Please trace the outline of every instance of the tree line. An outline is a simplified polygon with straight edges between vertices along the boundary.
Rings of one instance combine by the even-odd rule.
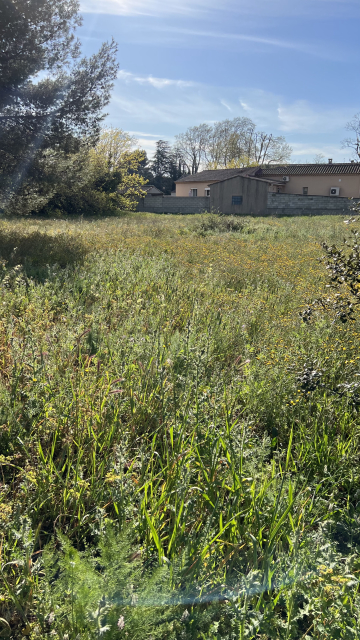
[[[291,157],[292,149],[283,136],[278,136],[258,130],[255,124],[251,119],[243,117],[237,117],[233,119],[227,119],[210,125],[206,123],[191,127],[175,137],[175,143],[171,146],[169,142],[162,140],[157,141],[153,160],[145,163],[145,175],[156,186],[168,194],[174,188],[175,179],[187,174],[195,174],[201,169],[239,168],[247,166],[255,166],[274,163],[288,163]]]
[[[258,130],[252,119],[240,117],[211,124],[204,123],[191,127],[176,137],[173,145],[164,140],[158,140],[153,158],[149,160],[145,152],[137,147],[137,141],[122,129],[103,128],[104,110],[110,99],[112,87],[118,71],[117,46],[113,40],[103,43],[98,52],[88,58],[82,57],[76,29],[81,23],[78,0],[0,0],[0,180],[0,212],[19,215],[98,214],[108,214],[119,209],[130,209],[135,207],[146,183],[154,184],[165,193],[171,193],[177,179],[186,174],[195,174],[201,169],[232,168],[289,162],[292,150],[284,137]],[[360,114],[346,126],[356,136],[343,142],[352,148],[358,158],[360,154]]]

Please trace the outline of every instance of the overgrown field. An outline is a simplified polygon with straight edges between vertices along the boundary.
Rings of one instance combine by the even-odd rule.
[[[309,302],[326,294],[326,269],[320,262],[322,241],[339,244],[350,230],[339,217],[233,220],[210,215],[181,217],[134,214],[100,221],[0,221],[1,292],[0,315],[0,637],[17,638],[165,640],[315,639],[360,638],[360,506],[360,390],[359,317],[343,325],[320,306],[307,324],[300,315]]]

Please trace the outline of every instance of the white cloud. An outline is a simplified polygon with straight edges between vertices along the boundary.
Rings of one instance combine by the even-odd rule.
[[[156,140],[163,139],[172,141],[176,135],[191,126],[204,122],[211,123],[228,118],[243,116],[251,118],[260,130],[271,132],[277,135],[284,135],[294,149],[294,158],[312,159],[318,152],[341,161],[348,155],[346,151],[341,150],[341,140],[346,136],[345,125],[357,110],[356,105],[336,108],[303,100],[286,100],[283,96],[258,89],[240,89],[232,87],[220,87],[180,80],[137,75],[128,71],[121,71],[110,107],[110,121],[126,130],[130,130],[141,142],[140,146],[152,154]]]
[[[248,89],[224,88],[187,81],[136,75],[122,70],[119,74],[122,90],[116,91],[112,102],[117,112],[122,111],[130,116],[133,122],[141,123],[139,129],[144,130],[143,124],[167,123],[182,129],[201,122],[212,122],[229,117],[229,111],[235,116],[251,117],[260,128],[276,130],[284,134],[323,134],[330,135],[334,132],[344,128],[346,123],[356,111],[356,105],[342,108],[332,108],[311,103],[305,100],[287,101],[281,96],[258,89]],[[146,93],[140,88],[147,85]]]
[[[351,117],[354,112],[354,108],[345,108],[339,109],[327,108],[311,105],[307,100],[299,100],[289,104],[279,104],[277,111],[278,113],[279,127],[284,133],[292,132],[290,133],[315,133],[319,132],[326,133],[330,133],[338,128],[341,122],[343,127]]]
[[[184,28],[170,27],[165,27],[164,31],[191,36],[199,37],[209,39],[231,40],[241,42],[258,44],[287,49],[297,50],[311,54],[317,51],[306,43],[304,43],[273,38],[267,38],[258,36],[239,33],[234,33]],[[159,26],[159,30],[164,29]]]
[[[96,0],[83,0],[81,8],[84,12],[105,13],[128,16],[144,15],[147,16],[156,16],[176,14],[183,15],[195,14],[206,9],[211,4],[210,0],[102,0],[101,4]]]
[[[325,16],[354,12],[358,7],[358,0],[271,0],[259,0],[255,3],[247,0],[222,0],[221,4],[216,0],[104,0],[100,3],[96,0],[82,0],[81,11],[96,13],[106,13],[115,15],[134,16],[140,15],[151,16],[181,15],[185,16],[201,14],[205,15],[215,11],[228,11],[238,15],[249,16],[281,16],[310,15],[321,19]]]
[[[162,89],[168,87],[176,87],[181,88],[190,87],[194,86],[195,83],[188,81],[168,79],[166,78],[159,78],[151,76],[138,76],[124,70],[120,70],[118,73],[118,79],[127,83],[134,82],[141,85],[149,85],[157,89]]]
[[[339,162],[349,162],[351,154],[350,150],[342,149],[340,145],[301,143],[293,143],[292,146],[293,150],[292,161],[299,162],[311,162],[320,154],[323,154],[325,163],[329,157]]]
[[[229,112],[233,112],[233,109],[224,101],[226,100],[220,100],[220,102]]]

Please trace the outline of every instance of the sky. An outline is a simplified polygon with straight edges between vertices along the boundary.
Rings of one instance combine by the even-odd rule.
[[[118,59],[120,68],[108,109],[107,123],[133,133],[151,158],[157,139],[172,141],[190,126],[242,116],[250,117],[261,131],[284,136],[293,149],[292,162],[312,162],[317,153],[341,162],[352,159],[351,150],[342,148],[342,140],[347,137],[346,124],[360,109],[360,85],[358,78],[360,48],[358,34],[360,15],[360,0],[81,0],[83,24],[79,31],[84,53],[88,55],[98,50],[101,43],[114,37],[118,44]]]

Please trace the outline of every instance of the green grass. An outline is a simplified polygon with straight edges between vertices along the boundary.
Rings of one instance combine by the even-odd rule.
[[[359,320],[339,326],[330,315],[318,311],[309,326],[299,316],[308,303],[326,293],[326,271],[320,263],[322,241],[339,244],[347,230],[341,217],[225,220],[212,216],[161,216],[132,213],[122,218],[86,221],[9,220],[0,222],[1,292],[0,317],[0,558],[1,562],[0,637],[62,638],[202,638],[211,639],[275,638],[293,640],[359,637],[359,426],[357,384],[360,375]]]

